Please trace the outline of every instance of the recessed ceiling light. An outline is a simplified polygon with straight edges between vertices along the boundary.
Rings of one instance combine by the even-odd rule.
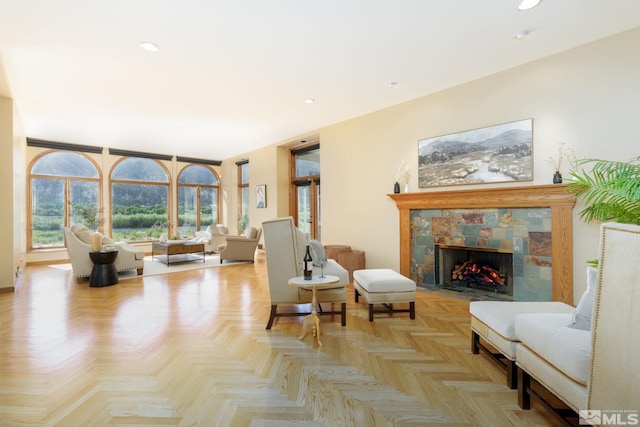
[[[311,98],[308,98],[304,100],[304,103],[308,104],[312,104],[315,103],[315,99]]]
[[[394,81],[393,82],[389,82],[387,85],[388,88],[391,89],[398,85],[398,83]]]
[[[147,41],[139,43],[141,44],[138,45],[143,49],[150,52],[155,52],[159,50],[159,47],[155,44],[151,42],[145,42]]]
[[[518,10],[524,11],[527,10],[531,9],[537,6],[541,1],[542,0],[522,0],[518,6]]]
[[[518,40],[521,40],[527,37],[530,33],[529,31],[522,31],[514,35],[514,37]]]

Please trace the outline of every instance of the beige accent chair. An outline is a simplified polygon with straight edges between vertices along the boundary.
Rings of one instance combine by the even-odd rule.
[[[285,217],[262,222],[264,238],[269,285],[271,309],[270,316],[266,328],[270,330],[276,317],[289,316],[304,316],[310,313],[296,310],[291,312],[277,312],[278,305],[311,304],[312,292],[296,286],[290,286],[287,281],[294,277],[302,276],[303,260],[308,240],[307,235],[294,226],[293,217]],[[320,306],[324,303],[338,303],[342,305],[340,311],[319,311],[318,315],[327,314],[340,314],[342,326],[346,326],[346,291],[345,287],[349,282],[349,273],[334,260],[329,259],[323,270],[325,275],[333,275],[341,278],[334,288],[317,290],[317,301]],[[313,275],[320,275],[320,267],[313,266]]]
[[[225,238],[225,243],[217,248],[220,258],[220,262],[222,265],[223,260],[246,261],[254,262],[255,252],[261,237],[262,229],[259,228],[249,227],[242,236],[229,236]]]
[[[93,265],[88,253],[93,250],[91,240],[94,233],[86,227],[79,225],[75,225],[71,228],[64,228],[64,238],[65,246],[68,250],[74,276],[79,283],[85,278],[90,277]],[[119,251],[115,263],[116,271],[126,271],[136,269],[138,275],[142,275],[144,267],[144,251],[141,250],[125,242],[112,242],[110,238],[105,237],[103,241],[103,246],[112,246]]]
[[[521,314],[516,316],[515,331],[520,343],[516,348],[516,361],[518,368],[518,402],[523,409],[530,409],[530,395],[537,395],[531,385],[532,378],[563,401],[567,406],[577,412],[581,410],[601,410],[603,416],[617,416],[610,411],[618,411],[624,422],[629,411],[638,411],[640,399],[640,265],[640,226],[615,223],[604,223],[600,229],[599,258],[598,272],[592,299],[593,314],[586,326],[577,327],[570,314]],[[594,418],[589,421],[594,425],[607,424],[606,420]]]

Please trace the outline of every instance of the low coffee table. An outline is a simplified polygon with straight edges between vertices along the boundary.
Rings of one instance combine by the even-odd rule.
[[[161,242],[152,242],[152,259],[165,263],[168,267],[172,264],[185,262],[198,261],[205,262],[205,247],[204,243],[192,242],[175,243]]]

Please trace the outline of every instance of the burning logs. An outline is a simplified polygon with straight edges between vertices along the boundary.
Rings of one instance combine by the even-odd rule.
[[[452,280],[461,282],[468,287],[479,286],[485,287],[489,286],[495,288],[506,286],[505,275],[487,265],[468,261],[463,262],[465,263],[454,266],[451,274]]]

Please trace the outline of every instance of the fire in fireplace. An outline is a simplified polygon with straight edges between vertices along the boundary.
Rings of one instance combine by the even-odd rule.
[[[513,296],[513,252],[493,248],[441,245],[436,245],[435,258],[436,275],[442,287],[451,290],[462,291],[470,289]]]

